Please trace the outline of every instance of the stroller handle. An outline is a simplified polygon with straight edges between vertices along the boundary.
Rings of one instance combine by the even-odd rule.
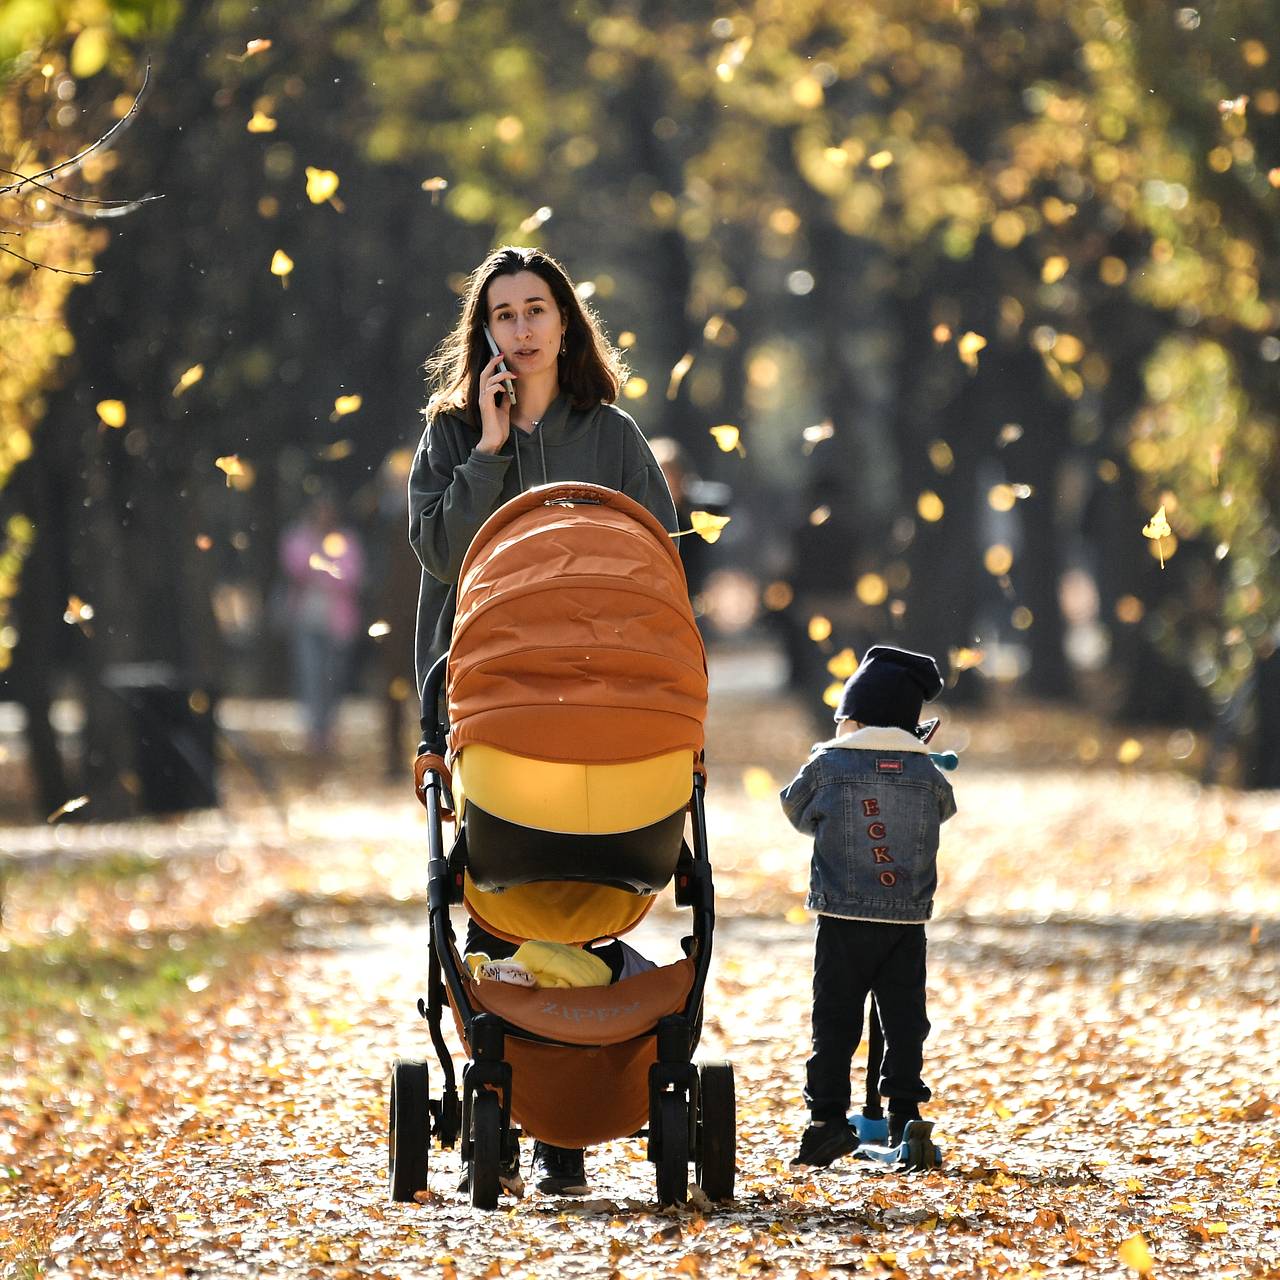
[[[421,718],[422,736],[418,750],[419,755],[430,753],[443,755],[445,751],[447,726],[440,713],[440,695],[446,671],[448,656],[447,650],[432,665],[427,674],[421,693]]]

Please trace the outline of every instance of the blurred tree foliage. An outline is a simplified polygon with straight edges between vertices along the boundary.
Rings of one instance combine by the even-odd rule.
[[[1270,0],[1223,0],[1202,10],[1147,0],[748,0],[740,4],[555,0],[531,10],[484,0],[318,0],[278,7],[228,0],[65,3],[9,5],[0,19],[4,151],[24,173],[93,137],[149,52],[156,86],[126,144],[83,173],[85,185],[117,197],[153,190],[165,198],[114,224],[109,245],[75,220],[25,232],[25,256],[102,269],[89,290],[0,255],[5,334],[0,457],[45,470],[55,491],[60,591],[94,601],[99,623],[85,663],[160,657],[213,680],[252,683],[280,525],[302,493],[326,481],[365,497],[383,458],[419,433],[420,362],[452,323],[465,275],[495,241],[540,241],[563,259],[626,347],[635,372],[623,401],[650,434],[676,435],[706,475],[732,483],[737,501],[722,552],[760,572],[792,653],[820,682],[839,647],[889,636],[961,656],[979,640],[1019,638],[1039,693],[1071,693],[1058,585],[1075,565],[1092,571],[1119,695],[1112,704],[1136,714],[1203,715],[1203,690],[1227,699],[1273,651],[1280,610],[1276,399],[1280,180],[1280,33]],[[16,583],[32,526],[16,523],[0,581]],[[721,453],[707,428],[739,424],[742,448]],[[1140,532],[1160,505],[1173,530],[1158,546]],[[95,404],[123,403],[124,426],[100,426]]]

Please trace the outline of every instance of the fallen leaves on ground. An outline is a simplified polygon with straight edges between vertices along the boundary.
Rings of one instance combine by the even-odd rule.
[[[1019,721],[959,723],[938,747],[966,746],[955,783],[961,814],[946,828],[938,915],[930,930],[929,1107],[946,1165],[935,1173],[897,1173],[847,1160],[828,1170],[790,1169],[805,1116],[800,1093],[808,1038],[811,929],[800,910],[808,855],[759,777],[788,778],[807,750],[811,728],[780,699],[723,699],[710,727],[708,815],[721,913],[701,1056],[732,1058],[738,1075],[739,1199],[658,1213],[651,1169],[637,1140],[605,1144],[587,1157],[593,1191],[584,1202],[532,1194],[484,1215],[457,1193],[458,1153],[433,1150],[424,1203],[392,1206],[385,1196],[385,1068],[394,1055],[431,1056],[413,1004],[424,988],[423,819],[407,785],[378,791],[359,773],[287,795],[284,812],[237,792],[225,813],[120,829],[43,827],[22,837],[66,852],[80,841],[91,865],[122,841],[134,860],[111,876],[35,870],[8,878],[2,947],[11,952],[83,937],[87,980],[79,997],[10,1035],[0,1067],[0,1253],[46,1274],[349,1276],[834,1276],[1275,1275],[1280,1262],[1279,1030],[1273,1010],[1280,928],[1280,821],[1273,798],[1205,789],[1176,773],[1072,766],[1070,744],[1033,753],[1000,743]],[[184,998],[145,1020],[118,1008],[89,962],[108,943],[163,964],[253,921],[259,932],[254,952],[226,948],[177,973]],[[636,942],[657,959],[672,958],[685,917],[665,902]]]

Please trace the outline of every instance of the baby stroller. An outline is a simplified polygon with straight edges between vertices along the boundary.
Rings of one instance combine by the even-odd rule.
[[[427,1062],[397,1059],[390,1080],[388,1163],[391,1199],[404,1202],[426,1187],[430,1143],[450,1148],[460,1140],[471,1205],[492,1210],[500,1197],[499,1171],[522,1131],[558,1147],[583,1147],[621,1137],[646,1134],[661,1204],[687,1201],[689,1162],[709,1199],[730,1199],[736,1173],[733,1069],[726,1063],[694,1065],[714,927],[713,884],[706,843],[702,754],[707,688],[705,651],[692,614],[679,555],[660,523],[638,503],[610,489],[588,484],[556,484],[528,491],[500,508],[478,531],[462,565],[451,648],[429,673],[423,698],[425,739],[416,767],[417,790],[427,812],[430,929],[426,999],[419,1001],[443,1075],[443,1093],[431,1096]],[[683,939],[684,959],[598,987],[535,989],[475,979],[458,953],[448,910],[457,902],[490,933],[506,939],[580,944],[625,933],[639,922],[669,883],[677,905],[692,908],[692,934]],[[462,1072],[461,1100],[441,1025],[446,1000],[469,1058]],[[436,713],[442,680],[447,694],[448,733]],[[453,845],[446,851],[441,821],[456,822]],[[688,812],[693,846],[684,837]]]

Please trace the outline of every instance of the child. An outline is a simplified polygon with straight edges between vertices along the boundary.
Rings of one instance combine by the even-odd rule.
[[[816,745],[798,775],[781,794],[784,811],[794,827],[815,837],[807,906],[817,914],[811,1050],[804,1095],[812,1116],[792,1165],[826,1166],[858,1147],[858,1136],[848,1122],[851,1059],[862,1035],[863,1010],[868,992],[874,995],[884,1032],[885,1053],[879,1091],[888,1101],[890,1146],[900,1145],[907,1121],[920,1118],[919,1104],[931,1096],[921,1077],[924,1041],[927,1036],[925,924],[932,912],[940,824],[956,812],[951,786],[929,759],[926,743],[938,721],[918,724],[923,702],[937,696],[944,684],[933,657],[886,646],[873,646],[845,685],[836,714],[836,738]]]

